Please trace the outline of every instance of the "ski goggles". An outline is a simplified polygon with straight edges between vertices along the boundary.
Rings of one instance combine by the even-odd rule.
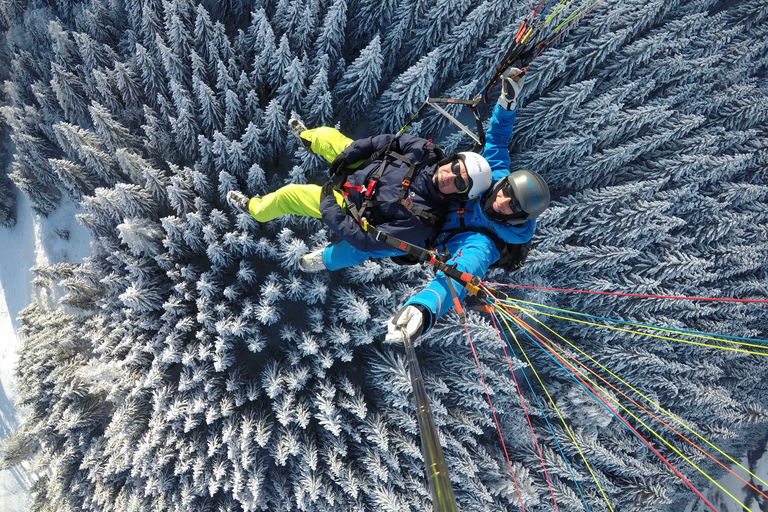
[[[471,183],[471,178],[467,177],[467,181],[464,180],[461,175],[461,158],[457,157],[451,164],[451,170],[454,175],[454,184],[457,189],[459,194],[465,194],[470,190],[472,182]]]

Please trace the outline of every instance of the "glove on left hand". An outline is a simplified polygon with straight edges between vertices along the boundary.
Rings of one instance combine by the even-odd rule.
[[[403,338],[401,330],[401,327],[404,326],[409,338],[413,339],[419,336],[423,330],[423,315],[421,310],[417,306],[408,305],[403,308],[391,319],[387,322],[387,334],[384,341],[393,342],[402,342]]]
[[[320,201],[321,205],[327,197],[334,194],[333,184],[331,181],[327,181],[321,186]]]
[[[340,152],[334,159],[329,168],[329,174],[332,178],[345,172],[347,168],[346,156],[347,156],[344,152]]]
[[[514,110],[516,107],[516,101],[523,86],[525,81],[525,72],[518,68],[512,67],[506,70],[502,75],[502,92],[499,98],[498,103],[501,107],[508,111]]]

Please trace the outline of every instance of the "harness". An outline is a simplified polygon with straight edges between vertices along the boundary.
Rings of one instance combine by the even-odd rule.
[[[500,255],[498,260],[494,263],[488,268],[500,268],[510,272],[521,268],[524,264],[530,251],[533,247],[532,239],[527,242],[520,244],[509,243],[500,238],[497,234],[486,228],[471,226],[464,226],[462,218],[460,227],[456,227],[443,232],[448,234],[439,242],[444,246],[455,236],[460,233],[469,232],[475,232],[480,233],[488,237],[495,245]]]
[[[427,242],[428,251],[441,256],[444,262],[450,259],[451,255],[447,250],[447,243],[456,235],[467,232],[476,232],[487,236],[494,244],[500,255],[499,259],[488,268],[500,268],[510,272],[521,268],[524,264],[530,251],[533,247],[532,239],[522,244],[509,243],[500,238],[496,233],[486,228],[465,225],[464,213],[472,214],[473,210],[464,209],[465,202],[460,202],[458,209],[451,210],[447,213],[456,213],[459,226],[443,231],[439,227],[433,238]],[[413,254],[407,253],[405,255],[389,257],[393,262],[399,265],[413,265],[422,261]],[[443,249],[438,249],[439,245]]]
[[[400,205],[430,227],[435,228],[442,224],[442,218],[435,215],[430,212],[415,205],[409,196],[411,182],[416,171],[416,166],[410,159],[390,148],[395,139],[393,139],[383,148],[374,153],[359,167],[364,167],[381,158],[381,163],[375,173],[372,174],[365,185],[352,185],[346,180],[355,170],[344,167],[342,171],[336,174],[333,178],[334,189],[338,190],[343,196],[348,214],[365,229],[368,222],[363,215],[368,208],[378,204],[395,203]],[[398,197],[394,200],[384,201],[375,201],[374,197],[378,183],[385,171],[389,158],[396,159],[408,165],[408,171],[402,181]],[[362,194],[363,200],[359,209],[349,197],[352,190]],[[444,157],[440,148],[435,146],[428,150],[436,155],[438,161]]]

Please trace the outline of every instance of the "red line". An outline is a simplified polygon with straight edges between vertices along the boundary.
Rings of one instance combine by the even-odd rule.
[[[476,352],[466,325],[464,325],[465,330],[481,379],[492,414],[502,445],[515,487],[523,512],[525,512],[525,509],[517,482],[512,468],[511,463],[496,414],[487,388]]]
[[[644,407],[604,378],[591,368],[568,352],[561,346],[551,341],[553,347],[557,349],[564,355],[573,361],[614,390],[640,409],[669,429],[730,473],[738,478],[747,485],[764,497],[768,499],[767,495],[733,471],[683,434],[663,420]],[[540,333],[531,327],[534,332]]]
[[[583,379],[571,366],[568,362],[565,361],[544,342],[540,338],[548,339],[542,335],[541,337],[536,333],[523,321],[516,315],[504,307],[510,315],[516,319],[518,326],[525,329],[530,333],[558,359],[571,373],[576,378],[607,408],[657,455],[681,480],[687,484],[689,488],[713,510],[717,512],[717,510],[673,465],[662,455],[633,427],[616,411],[587,383]]]
[[[559,511],[552,487],[540,447],[533,428],[524,400],[521,389],[517,380],[508,355],[507,354],[504,341],[501,336],[493,315],[491,315],[492,322],[495,329],[511,373],[521,402],[522,407],[532,435],[545,476],[556,511]]]
[[[533,17],[537,16],[539,12],[547,0],[541,0],[533,13]]]
[[[732,302],[755,303],[768,303],[768,299],[746,299],[726,298],[704,297],[678,296],[654,295],[639,294],[614,292],[594,291],[574,289],[567,289],[547,287],[542,287],[501,283],[483,283],[489,286],[493,286],[497,287],[502,286],[542,290],[589,294],[595,294],[644,298],[664,299],[687,300],[713,301],[718,302]]]

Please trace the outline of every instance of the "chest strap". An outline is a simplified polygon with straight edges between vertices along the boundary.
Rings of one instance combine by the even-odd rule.
[[[387,163],[387,158],[391,157],[401,161],[410,167],[402,182],[398,198],[388,202],[395,202],[401,205],[408,211],[419,218],[428,225],[432,227],[439,225],[441,218],[413,204],[409,194],[411,181],[415,173],[415,165],[407,157],[389,149],[389,143],[384,149],[381,163],[376,171],[364,186],[358,186],[345,182],[341,191],[344,196],[348,211],[356,222],[361,223],[361,219],[365,210],[374,204],[373,197],[378,183],[385,170]],[[348,197],[350,189],[362,194],[364,199],[360,207],[356,207]],[[375,153],[374,158],[378,158],[382,152]]]
[[[464,213],[473,213],[473,210],[466,210],[464,207],[467,201],[459,201],[459,209],[450,210],[446,213],[457,213],[458,222],[461,228],[465,227]]]

